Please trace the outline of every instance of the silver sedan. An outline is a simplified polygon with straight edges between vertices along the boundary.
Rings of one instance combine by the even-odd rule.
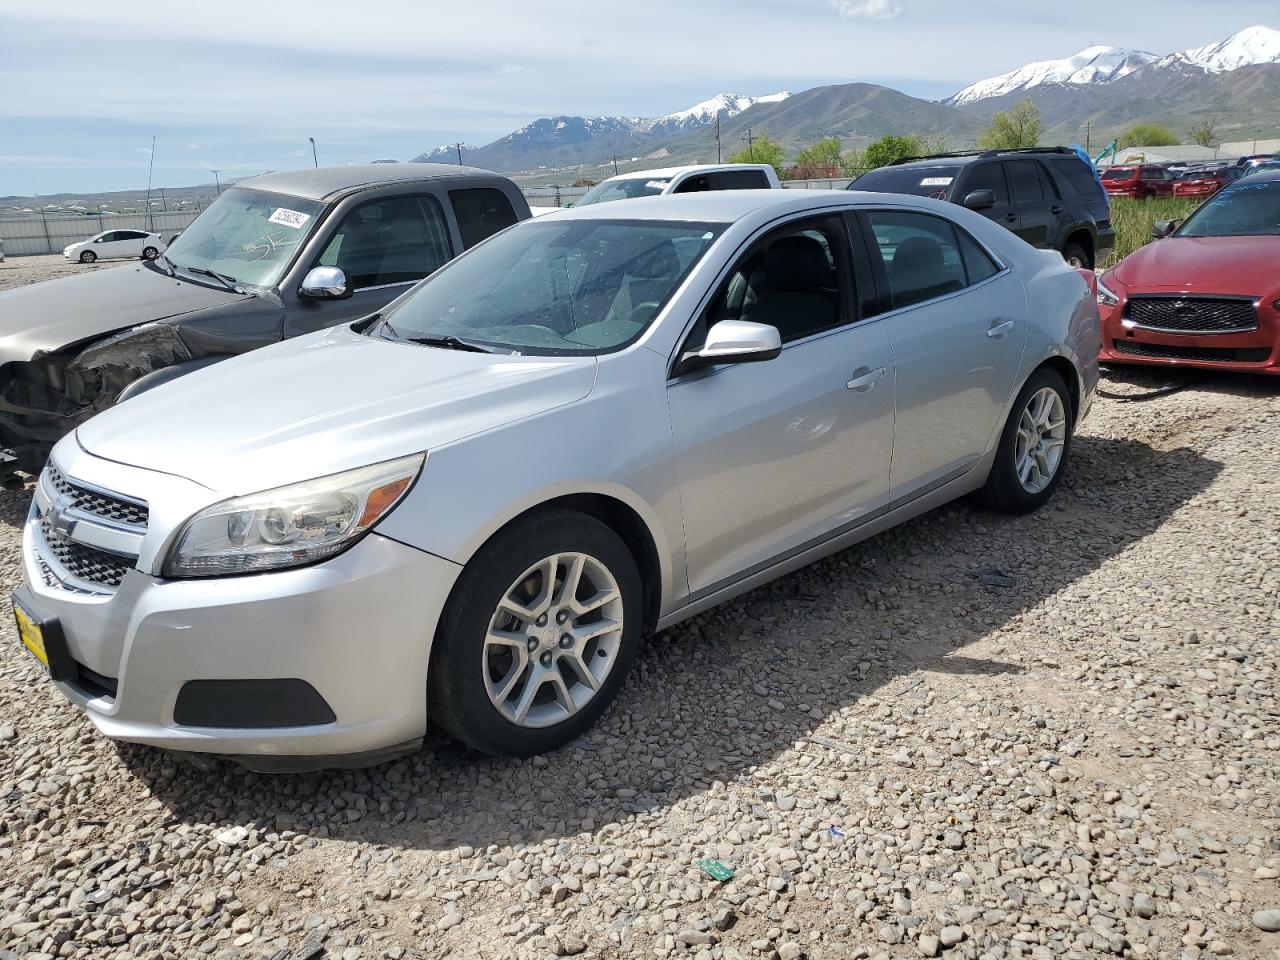
[[[14,596],[22,641],[64,692],[108,737],[232,756],[261,769],[370,761],[415,748],[431,720],[482,752],[522,756],[555,748],[587,729],[617,694],[644,636],[971,491],[1000,511],[1032,511],[1053,495],[1096,384],[1100,325],[1093,294],[1082,275],[973,212],[928,199],[849,192],[742,191],[632,200],[555,213],[505,230],[432,275],[377,316],[247,354],[166,384],[99,415],[58,444],[40,481],[24,534],[25,583]]]

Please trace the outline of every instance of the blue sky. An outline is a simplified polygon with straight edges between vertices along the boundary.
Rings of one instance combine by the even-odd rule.
[[[219,0],[215,3],[59,0],[0,0],[0,195],[145,188],[151,138],[156,136],[155,186],[212,182],[211,168],[225,178],[310,164],[309,136],[315,136],[322,164],[409,157],[447,141],[486,143],[537,117],[558,114],[656,115],[680,109],[723,91],[757,94],[848,81],[879,82],[918,96],[938,99],[982,77],[1003,73],[1030,60],[1067,56],[1095,42],[1165,52],[1210,43],[1256,22],[1280,27],[1276,0],[1133,0],[1105,10],[1046,0],[715,0],[626,4],[555,0],[534,4],[494,0],[465,4],[435,0],[373,0],[335,5],[317,0]]]

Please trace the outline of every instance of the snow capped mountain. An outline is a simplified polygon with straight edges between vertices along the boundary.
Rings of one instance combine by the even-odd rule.
[[[413,162],[434,162],[457,163],[458,154],[456,144],[444,144],[414,158]],[[463,142],[461,146],[464,154],[473,147]]]
[[[723,93],[686,109],[662,116],[652,122],[652,128],[666,130],[713,123],[717,116],[723,119],[735,116],[757,103],[775,103],[786,99],[791,95],[787,90],[766,96],[754,97],[739,94]]]
[[[1186,66],[1197,67],[1209,73],[1224,73],[1246,66],[1263,63],[1280,62],[1280,31],[1263,26],[1251,26],[1220,42],[1171,54],[1158,61],[1159,66]]]
[[[1105,46],[1092,46],[1071,57],[1061,59],[1032,62],[1014,71],[980,81],[958,92],[944,102],[956,105],[1003,95],[1048,83],[1082,84],[1110,82],[1156,60],[1157,56],[1142,51]]]

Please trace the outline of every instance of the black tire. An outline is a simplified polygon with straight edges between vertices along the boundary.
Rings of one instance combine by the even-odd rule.
[[[1074,413],[1069,392],[1061,377],[1054,370],[1042,366],[1027,381],[1019,392],[1003,428],[993,464],[980,496],[987,506],[997,511],[1014,514],[1022,514],[1036,510],[1049,500],[1059,483],[1067,466],[1071,447]],[[1016,450],[1018,426],[1024,410],[1032,397],[1046,386],[1057,392],[1066,415],[1065,437],[1060,459],[1055,472],[1047,486],[1035,493],[1028,491],[1019,480],[1016,460]]]
[[[85,250],[87,251],[82,251],[78,258],[80,263],[85,264],[91,264],[97,260],[97,255],[93,251]]]
[[[1082,245],[1072,242],[1065,244],[1062,250],[1063,259],[1069,264],[1074,260],[1078,262],[1080,268],[1092,270],[1094,266],[1092,259]]]
[[[158,249],[153,246],[147,246],[142,253],[142,259],[147,260],[153,260],[157,258],[159,254]]]
[[[526,757],[556,749],[584,732],[595,722],[619,692],[640,645],[644,614],[642,580],[631,552],[613,530],[593,518],[572,510],[549,510],[514,522],[488,542],[465,567],[451,594],[437,629],[428,678],[428,701],[431,719],[454,737],[478,751],[497,756]],[[518,725],[495,708],[485,687],[485,638],[498,604],[524,571],[555,553],[584,553],[603,564],[616,581],[622,598],[623,630],[613,666],[591,699],[564,721],[538,728]]]

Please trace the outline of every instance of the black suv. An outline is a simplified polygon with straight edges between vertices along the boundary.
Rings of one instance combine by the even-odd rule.
[[[1039,248],[1058,250],[1067,261],[1078,267],[1092,268],[1107,258],[1115,243],[1108,198],[1090,166],[1073,151],[1064,146],[1015,150],[995,150],[904,158],[861,175],[848,189],[925,196],[956,203],[979,212]]]

